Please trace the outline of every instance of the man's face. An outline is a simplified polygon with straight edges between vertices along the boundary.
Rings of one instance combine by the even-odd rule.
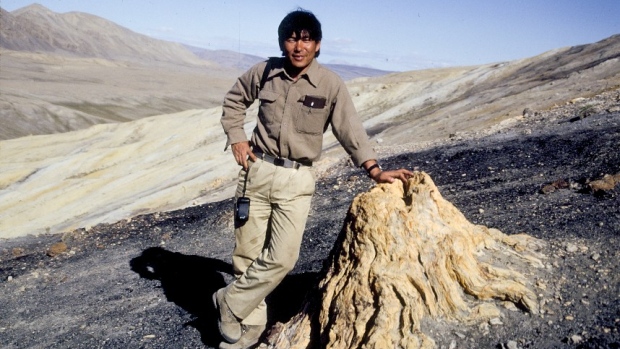
[[[293,32],[290,37],[284,41],[285,56],[286,55],[293,67],[297,68],[301,72],[310,65],[310,64],[315,57],[320,48],[320,42],[311,39],[307,31],[303,30],[299,38]]]

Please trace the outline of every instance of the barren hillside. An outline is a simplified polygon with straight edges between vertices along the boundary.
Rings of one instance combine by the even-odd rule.
[[[209,66],[208,62],[201,60],[180,44],[156,39],[137,33],[97,16],[80,12],[56,13],[38,4],[34,4],[12,12],[1,10],[2,26],[0,33],[0,47],[10,50],[21,51],[59,53],[76,56],[126,61],[138,61],[144,63],[168,63],[203,66]]]
[[[77,125],[83,127],[112,118],[116,123],[55,135],[24,137],[0,142],[0,237],[11,237],[48,232],[60,232],[128,218],[140,213],[166,211],[217,200],[231,192],[237,168],[229,153],[223,151],[224,140],[219,123],[220,108],[192,109],[192,97],[203,99],[201,84],[192,77],[193,70],[163,71],[149,80],[133,79],[127,84],[120,83],[129,76],[147,77],[149,69],[105,60],[77,60],[56,56],[11,52],[1,63],[17,66],[32,79],[51,79],[24,89],[19,76],[12,80],[14,69],[3,75],[2,116],[7,122],[4,131],[16,124],[13,114],[20,105],[21,125],[25,128],[45,127],[51,119],[56,131],[66,131]],[[500,129],[520,121],[529,110],[540,110],[620,87],[620,36],[615,36],[601,42],[576,48],[556,50],[530,59],[491,65],[399,73],[383,77],[352,80],[349,85],[355,103],[373,140],[378,147],[430,142],[459,137],[460,133]],[[319,173],[341,159],[344,153],[328,130],[324,145],[326,151],[323,158],[315,167]],[[144,114],[131,114],[136,108],[148,111],[182,109],[186,111],[123,123],[119,122],[138,118]],[[83,87],[75,87],[82,71],[89,71],[91,78],[101,65],[100,78],[119,83],[114,88],[96,81],[80,81]],[[30,63],[37,62],[46,69],[42,73],[28,69]],[[251,116],[246,123],[246,132],[250,132],[255,122]],[[153,86],[166,96],[153,97]],[[179,88],[174,94],[168,94],[172,85]],[[205,81],[213,81],[213,75],[204,75]],[[228,79],[222,72],[221,81]]]
[[[490,64],[479,66],[436,69],[400,73],[374,79],[357,79],[350,84],[351,93],[355,96],[356,104],[374,138],[393,144],[415,140],[429,140],[446,137],[459,132],[483,128],[502,122],[506,122],[522,115],[525,109],[547,109],[578,97],[587,97],[620,86],[620,35],[616,35],[599,42],[587,45],[557,49],[534,57],[508,62]]]
[[[41,135],[81,130],[97,124],[126,122],[146,117],[179,112],[191,109],[202,109],[215,107],[221,104],[223,94],[233,83],[238,71],[220,68],[181,66],[172,64],[155,66],[123,61],[114,61],[97,58],[87,58],[46,53],[2,50],[0,64],[0,122],[3,126],[0,130],[0,139],[12,139],[30,135]]]
[[[544,253],[548,278],[538,280],[537,287],[541,313],[533,315],[495,301],[502,314],[491,321],[469,325],[440,318],[422,323],[424,331],[432,335],[438,348],[505,348],[536,349],[617,348],[620,343],[618,249],[620,226],[620,187],[597,194],[587,189],[588,182],[619,171],[620,113],[607,111],[620,105],[618,90],[596,98],[580,100],[549,111],[536,110],[530,117],[483,137],[475,132],[433,146],[419,147],[415,145],[381,148],[381,161],[387,168],[416,167],[430,173],[443,197],[453,203],[473,223],[498,229],[507,234],[527,233],[547,243]],[[0,346],[7,349],[72,348],[217,348],[221,340],[217,329],[216,312],[206,297],[232,279],[230,256],[234,243],[231,198],[170,212],[158,212],[59,234],[47,234],[0,240]],[[319,179],[297,267],[268,300],[271,307],[269,323],[286,322],[299,311],[306,292],[317,284],[317,278],[342,226],[348,208],[354,196],[369,189],[372,183],[362,172],[341,161]],[[568,185],[543,193],[542,187],[563,181]],[[589,105],[591,114],[582,114],[583,107]]]
[[[0,9],[2,21],[0,28],[0,123],[4,124],[0,131],[0,139],[9,139],[32,135],[59,133],[83,129],[96,124],[124,122],[151,116],[183,111],[190,109],[215,107],[221,103],[222,95],[232,84],[240,71],[224,67],[198,57],[181,44],[155,39],[139,34],[99,17],[80,12],[56,13],[40,5],[31,5],[12,12]]]

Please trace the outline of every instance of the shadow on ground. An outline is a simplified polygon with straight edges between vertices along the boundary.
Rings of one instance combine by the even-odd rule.
[[[169,251],[160,247],[152,247],[143,251],[141,255],[131,260],[130,265],[131,269],[143,278],[160,281],[162,290],[168,301],[172,302],[192,315],[194,319],[184,325],[193,327],[200,333],[202,341],[205,345],[216,348],[221,340],[218,330],[216,311],[211,301],[211,295],[220,288],[226,286],[224,274],[233,275],[232,265],[221,260]],[[287,276],[267,299],[269,312],[268,317],[269,324],[288,321],[292,316],[298,313],[306,294],[317,282],[317,273],[301,273]]]

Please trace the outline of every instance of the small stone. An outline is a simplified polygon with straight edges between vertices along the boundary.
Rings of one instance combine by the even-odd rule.
[[[516,341],[512,340],[511,340],[506,343],[506,348],[511,349],[518,349],[518,345]]]
[[[67,251],[68,247],[67,246],[64,242],[59,242],[50,246],[50,247],[47,252],[48,257],[54,257]]]
[[[156,337],[155,335],[151,334],[147,335],[146,335],[142,338],[147,339],[152,339]]]
[[[479,325],[479,327],[480,331],[484,333],[489,331],[489,324],[486,322],[484,322]]]
[[[493,318],[489,320],[489,322],[490,324],[495,326],[499,325],[503,325],[503,323],[500,318]]]
[[[554,186],[549,184],[544,186],[543,186],[540,191],[543,194],[549,194],[556,191],[557,188]]]
[[[12,249],[12,253],[13,257],[19,257],[23,255],[25,251],[23,248],[22,248],[17,247]]]
[[[480,214],[484,214],[485,210],[484,212],[484,209],[481,208],[478,210]]]
[[[13,277],[9,275],[7,278],[7,282],[11,282],[13,279]]]
[[[570,253],[573,253],[578,251],[579,249],[575,244],[569,243],[566,246],[565,250]]]
[[[565,316],[565,320],[569,321],[573,321],[574,320],[574,316],[570,315],[566,315],[568,316]]]
[[[570,186],[569,182],[564,179],[559,179],[550,184],[558,189],[566,189],[570,187]]]
[[[584,338],[578,335],[572,335],[570,338],[573,344],[578,344],[582,342]]]
[[[515,312],[519,310],[514,303],[509,301],[506,301],[501,303],[507,310],[511,311],[515,311]]]

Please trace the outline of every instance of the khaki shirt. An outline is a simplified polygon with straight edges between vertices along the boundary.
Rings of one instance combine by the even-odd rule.
[[[257,124],[251,135],[251,144],[268,154],[301,162],[313,162],[319,159],[322,151],[323,135],[329,124],[335,136],[357,166],[368,160],[378,158],[372,148],[344,82],[337,75],[314,60],[307,71],[296,81],[289,77],[283,66],[285,58],[271,59],[271,67],[262,90],[260,85],[267,62],[258,63],[240,77],[224,98],[221,122],[228,139],[228,145],[248,140],[243,127],[247,109],[258,97],[260,101]]]

